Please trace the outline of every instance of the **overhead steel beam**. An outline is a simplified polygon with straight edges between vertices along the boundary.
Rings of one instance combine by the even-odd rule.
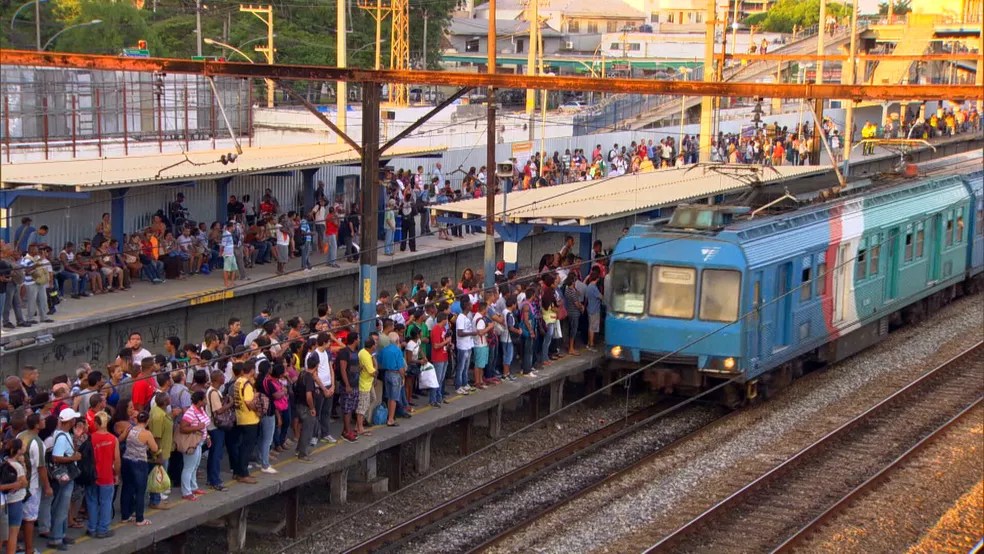
[[[846,61],[850,56],[846,54],[828,54],[821,56],[807,52],[802,53],[782,54],[747,54],[737,53],[724,55],[726,59],[756,61],[818,61]],[[980,54],[931,54],[909,55],[861,54],[855,58],[861,61],[944,61],[978,60],[982,58]]]
[[[470,91],[471,87],[464,87],[453,94],[439,104],[423,116],[415,121],[405,129],[399,133],[380,147],[379,151],[380,155],[414,131],[441,111]]]
[[[586,91],[651,95],[679,95],[690,96],[799,98],[869,100],[960,99],[984,97],[984,85],[905,85],[775,84],[731,82],[671,81],[643,79],[608,79],[574,76],[521,75],[422,71],[372,70],[318,66],[256,64],[156,58],[131,58],[112,56],[30,51],[0,50],[0,65],[33,66],[119,71],[163,72],[246,78],[258,78],[389,83],[427,84],[459,87],[517,89],[533,88],[543,90]]]
[[[301,103],[314,115],[348,144],[361,156],[363,155],[363,150],[360,144],[355,141],[342,130],[303,96],[293,89],[277,79],[276,83],[282,90],[292,98]]]

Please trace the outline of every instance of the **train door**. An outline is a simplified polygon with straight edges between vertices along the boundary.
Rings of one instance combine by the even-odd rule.
[[[764,346],[765,334],[762,329],[762,272],[754,272],[752,279],[752,304],[745,327],[746,331],[747,358],[753,360],[757,359],[762,351]]]
[[[787,262],[779,265],[777,273],[776,290],[776,346],[785,346],[790,344],[790,334],[789,329],[791,325],[792,313],[792,295],[788,293],[791,291],[792,268],[792,262]]]
[[[930,267],[929,280],[936,283],[940,278],[940,267],[942,254],[943,224],[943,215],[938,213],[933,216],[933,221],[930,230],[930,242],[931,248],[930,253]]]
[[[898,229],[891,229],[888,233],[888,240],[886,244],[887,256],[885,291],[886,302],[894,300],[897,296],[898,284]]]
[[[834,286],[834,316],[833,321],[836,323],[843,322],[849,310],[847,303],[851,300],[849,293],[853,272],[853,264],[846,263],[850,258],[850,244],[842,243],[839,248],[836,268],[833,282]]]

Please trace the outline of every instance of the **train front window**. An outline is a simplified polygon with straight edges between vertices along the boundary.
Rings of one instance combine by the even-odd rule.
[[[740,272],[732,270],[723,270],[705,269],[702,274],[699,316],[701,320],[730,323],[736,321],[738,316],[740,297],[740,286],[741,276]],[[809,288],[809,283],[805,283],[805,287]]]
[[[692,268],[656,265],[652,270],[649,313],[653,316],[688,319],[693,318],[696,292],[696,270]]]
[[[610,285],[612,289],[612,308],[614,312],[632,315],[640,315],[644,313],[647,273],[647,264],[636,262],[616,261],[613,265]]]

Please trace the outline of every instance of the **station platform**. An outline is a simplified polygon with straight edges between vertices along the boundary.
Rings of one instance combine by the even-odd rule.
[[[184,533],[213,520],[225,520],[230,552],[240,548],[245,537],[246,511],[251,504],[279,495],[284,496],[285,506],[287,536],[297,535],[297,506],[304,487],[316,486],[315,481],[329,477],[331,503],[346,503],[349,477],[359,470],[375,474],[375,456],[391,449],[399,456],[400,446],[410,441],[415,441],[413,465],[418,474],[429,471],[431,436],[436,432],[461,433],[462,447],[467,451],[468,436],[472,431],[471,417],[485,413],[488,417],[488,431],[493,438],[499,436],[503,407],[528,394],[534,419],[540,415],[540,390],[549,389],[549,403],[541,413],[551,413],[562,406],[565,380],[582,380],[584,372],[597,366],[603,355],[583,349],[580,356],[567,356],[538,372],[537,377],[522,377],[515,381],[508,381],[467,396],[453,396],[441,408],[419,407],[410,419],[399,419],[399,428],[373,427],[371,436],[364,436],[354,443],[339,442],[320,446],[312,450],[310,463],[302,462],[291,456],[273,465],[280,472],[272,476],[254,471],[258,484],[243,484],[233,481],[229,472],[222,472],[228,490],[222,492],[210,491],[195,502],[182,501],[177,488],[172,492],[169,510],[149,510],[145,516],[154,523],[145,527],[113,521],[114,536],[107,539],[91,539],[75,529],[69,529],[69,535],[77,540],[70,551],[98,554],[129,554],[169,539],[174,550],[181,550],[185,541]],[[394,471],[389,480],[390,491],[400,488],[399,471]],[[458,422],[465,423],[458,430],[447,427]],[[397,456],[396,468],[402,467],[403,460]]]

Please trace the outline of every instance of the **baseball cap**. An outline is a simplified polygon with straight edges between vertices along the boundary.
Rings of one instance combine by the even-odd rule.
[[[64,422],[71,421],[80,417],[82,415],[77,412],[71,408],[65,408],[59,412],[59,421]]]

